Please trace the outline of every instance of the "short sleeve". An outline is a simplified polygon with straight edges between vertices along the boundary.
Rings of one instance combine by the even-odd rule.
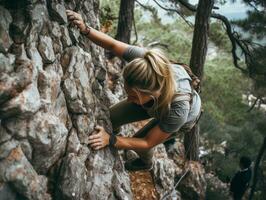
[[[136,58],[143,58],[146,51],[146,49],[141,47],[130,45],[126,48],[126,49],[122,56],[122,58],[126,60],[128,62],[129,62],[135,59]]]
[[[172,102],[170,110],[168,114],[159,121],[159,124],[158,124],[161,130],[167,133],[174,133],[178,131],[187,121],[188,116],[189,112],[189,102],[187,101],[179,101],[175,102]]]

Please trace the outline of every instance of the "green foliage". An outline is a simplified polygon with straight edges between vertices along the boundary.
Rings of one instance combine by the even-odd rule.
[[[187,26],[184,22],[178,20],[173,23],[164,25],[159,23],[156,21],[147,22],[143,23],[139,22],[137,24],[137,28],[139,36],[139,40],[138,43],[146,46],[151,43],[156,41],[168,47],[163,49],[169,56],[170,59],[182,62],[189,63],[191,47],[192,35],[193,30]],[[162,46],[155,46],[160,48]]]
[[[250,81],[245,77],[236,69],[232,65],[231,60],[221,55],[220,57],[207,62],[205,66],[205,75],[202,88],[202,96],[205,112],[203,115],[201,122],[201,129],[202,135],[208,142],[208,147],[214,150],[211,156],[211,166],[208,170],[214,170],[221,180],[225,181],[227,177],[231,177],[238,167],[238,160],[241,155],[246,155],[255,160],[258,151],[264,136],[265,124],[266,116],[256,110],[249,113],[246,111],[250,108],[242,102],[242,94],[243,94],[250,90]],[[214,148],[224,141],[228,142],[225,149],[225,154],[216,152]]]
[[[248,36],[244,39],[252,42],[246,42],[249,52],[251,59],[248,59],[248,64],[247,64],[250,75],[251,79],[252,77],[257,87],[256,90],[257,96],[265,96],[266,81],[265,77],[266,73],[266,59],[265,61],[266,45],[265,37],[266,35],[266,11],[265,13],[266,5],[265,0],[241,0],[249,6],[250,6],[250,10],[248,12],[248,17],[244,19],[233,22],[241,27]],[[260,91],[264,89],[263,93]],[[256,44],[253,44],[255,40]]]
[[[219,188],[215,188],[214,186],[209,186],[211,185],[207,183],[206,195],[205,200],[224,200],[228,198],[228,197],[224,192],[223,190],[219,191]]]
[[[236,21],[234,22],[237,24],[241,27],[246,31],[250,32],[252,34],[249,36],[255,36],[259,38],[261,38],[265,37],[266,29],[266,15],[265,11],[266,5],[265,0],[241,0],[245,3],[252,8],[247,14],[248,14],[248,17],[244,19]]]
[[[202,89],[202,94],[203,102],[213,102],[206,104],[207,108],[209,107],[211,112],[213,112],[216,117],[220,122],[225,123],[229,122],[234,124],[238,124],[242,120],[246,113],[247,106],[242,103],[242,94],[246,92],[249,88],[249,83],[238,70],[233,67],[229,56],[225,57],[226,55],[222,56],[222,53],[220,53],[220,57],[210,61],[207,61],[205,67],[205,75],[203,80]],[[216,116],[218,112],[222,116]],[[216,111],[212,110],[216,108]]]
[[[101,24],[108,20],[113,20],[118,18],[119,10],[120,0],[100,0],[100,20]]]
[[[222,49],[223,49],[227,52],[231,51],[231,43],[228,37],[225,33],[226,33],[226,31],[222,25],[222,22],[218,21],[216,21],[210,24],[210,26],[209,37],[211,41],[215,43],[215,45]]]
[[[104,27],[109,30],[108,34],[109,34],[113,37],[115,36],[117,28],[118,19],[120,4],[120,0],[100,0],[100,21],[101,27]]]

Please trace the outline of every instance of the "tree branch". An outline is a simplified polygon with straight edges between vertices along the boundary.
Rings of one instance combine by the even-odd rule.
[[[193,27],[193,24],[187,20],[186,19],[184,15],[183,15],[181,11],[177,10],[178,9],[167,8],[161,5],[157,0],[153,0],[159,7],[167,11],[174,12],[178,14],[190,27]]]
[[[245,57],[246,65],[248,61],[248,60],[250,57],[251,56],[246,56],[250,54],[236,35],[236,32],[233,32],[232,29],[231,25],[228,19],[224,16],[220,14],[213,12],[210,17],[221,20],[224,24],[226,28],[226,31],[231,43],[232,47],[231,54],[232,52],[233,62],[236,68],[240,69],[242,72],[247,73],[248,71],[240,66],[238,62],[240,60],[236,52],[237,48],[237,44],[239,46],[244,53]],[[191,11],[196,12],[197,8],[197,7],[184,0],[175,0],[180,3],[184,6]]]
[[[145,5],[141,3],[137,0],[134,1],[139,4],[144,10],[148,10],[149,11],[153,14],[154,14],[154,10],[155,11],[153,7]]]
[[[138,40],[138,35],[136,26],[135,15],[133,17],[133,24],[135,36],[135,42],[134,40],[133,44],[136,44]]]
[[[248,112],[249,112],[254,108],[258,101],[259,99],[260,101],[260,97],[257,97],[253,104],[252,105],[247,111]]]
[[[244,53],[246,62],[247,60],[247,59],[246,55],[249,54],[249,53],[238,38],[236,36],[236,32],[232,32],[231,24],[230,23],[228,19],[224,16],[216,13],[212,13],[211,17],[214,18],[221,20],[224,24],[225,25],[227,34],[231,42],[232,47],[231,54],[232,52],[233,62],[236,68],[240,69],[242,72],[247,73],[247,70],[239,66],[238,62],[239,58],[237,55],[236,51],[237,49],[237,45],[239,46]]]

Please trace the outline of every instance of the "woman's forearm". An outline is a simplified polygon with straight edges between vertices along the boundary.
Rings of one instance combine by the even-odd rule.
[[[106,34],[96,30],[96,29],[90,27],[90,31],[89,34],[86,35],[91,41],[100,46],[108,50],[112,50],[113,47],[116,41],[116,40]]]
[[[168,138],[169,138],[170,134],[161,131],[158,125],[157,125],[153,128],[152,128],[146,136],[142,138],[139,138],[135,137],[131,138],[119,136],[114,136],[117,138],[110,138],[110,134],[106,132],[104,128],[100,126],[96,126],[95,128],[96,130],[90,135],[88,139],[89,139],[88,143],[92,146],[91,147],[97,150],[102,148],[108,145],[111,145],[119,149],[143,150],[149,149],[163,142]]]
[[[97,30],[90,27],[90,31],[89,34],[86,34],[89,39],[96,44],[112,52],[117,56],[122,57],[122,56],[124,52],[128,46],[128,44],[124,43],[113,38],[102,32],[98,31]]]
[[[66,10],[66,13],[69,21],[78,27],[80,31],[88,37],[91,41],[100,46],[106,49],[111,51],[116,55],[120,57],[122,57],[123,54],[128,45],[127,44],[114,39],[106,34],[105,34],[90,27],[87,27],[82,18],[80,14],[75,12],[71,10]]]
[[[143,150],[148,149],[153,147],[144,139],[146,138],[133,138],[135,137],[129,138],[127,137],[117,136],[117,140],[115,146],[116,148],[121,149],[139,150]]]

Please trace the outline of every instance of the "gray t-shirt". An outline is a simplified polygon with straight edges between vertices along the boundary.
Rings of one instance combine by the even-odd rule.
[[[189,101],[185,100],[188,98],[185,96],[178,96],[172,100],[169,113],[161,119],[160,119],[158,124],[162,131],[169,133],[175,133],[181,128],[186,127],[190,127],[194,123],[198,116],[200,112],[201,104],[201,100],[197,92],[191,89],[190,82],[191,78],[190,77],[182,66],[176,64],[172,64],[171,66],[173,70],[177,86],[176,91],[179,94],[192,94],[192,102],[191,107]],[[139,47],[130,45],[125,51],[123,57],[128,63],[136,58],[143,57],[147,49]],[[156,116],[155,110],[147,109],[148,114],[152,117]]]

